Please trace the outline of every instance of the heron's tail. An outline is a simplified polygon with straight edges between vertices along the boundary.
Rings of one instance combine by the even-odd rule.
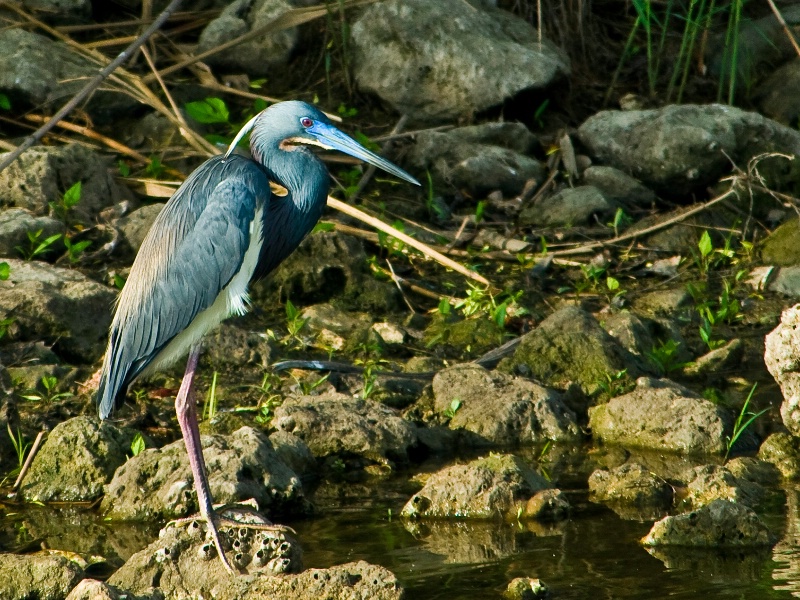
[[[105,420],[110,416],[114,409],[120,407],[124,401],[124,397],[129,383],[129,375],[130,365],[122,359],[118,341],[118,330],[112,327],[102,369],[100,384],[97,392],[96,399],[100,419]]]

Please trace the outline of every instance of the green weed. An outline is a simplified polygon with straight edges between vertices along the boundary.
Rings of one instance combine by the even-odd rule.
[[[74,395],[69,392],[56,392],[59,384],[57,377],[44,375],[40,381],[43,391],[37,389],[31,390],[25,395],[20,396],[24,399],[37,402],[42,401],[48,404],[52,403],[64,398],[72,397]]]
[[[10,265],[6,262],[0,262],[0,282],[8,279],[10,275]]]
[[[65,236],[64,239],[64,244],[67,250],[68,258],[71,264],[75,264],[79,262],[84,252],[92,243],[90,240],[83,240],[73,244],[69,238]]]
[[[10,424],[7,423],[7,428],[8,434],[17,458],[17,466],[7,475],[10,477],[16,477],[20,472],[24,464],[27,453],[32,443],[26,441],[22,433],[18,427],[17,429],[16,436],[12,431]]]
[[[647,354],[648,359],[658,370],[661,374],[666,375],[672,372],[683,369],[689,363],[678,361],[678,352],[681,344],[672,339],[668,339],[654,346]]]
[[[749,406],[758,383],[754,383],[740,411],[734,424],[731,436],[727,436],[726,451],[724,459],[726,462],[734,445],[741,435],[753,424],[756,419],[769,410],[767,407],[756,413],[748,411]]]
[[[80,180],[67,189],[59,200],[48,204],[54,216],[66,223],[72,209],[80,202],[82,193],[82,184]]]
[[[137,432],[132,440],[130,448],[132,456],[135,457],[137,456],[146,449],[146,444],[144,439],[141,433]]]
[[[444,412],[444,416],[448,419],[451,420],[462,406],[462,402],[459,398],[454,398],[450,403],[448,407]]]
[[[211,386],[204,401],[202,412],[201,420],[209,420],[213,419],[217,411],[217,396],[216,392],[218,373],[219,372],[213,371]]]
[[[613,373],[605,373],[604,378],[596,382],[597,388],[596,395],[609,399],[632,391],[635,387],[635,383],[627,373],[627,368]]]
[[[32,231],[27,232],[28,242],[28,247],[16,246],[16,249],[20,254],[24,260],[30,261],[37,257],[46,255],[54,249],[51,246],[62,237],[62,234],[54,234],[42,240],[43,229],[40,229],[34,232]]]

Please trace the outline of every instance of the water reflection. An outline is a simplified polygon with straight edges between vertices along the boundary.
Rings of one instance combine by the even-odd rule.
[[[786,488],[786,528],[783,537],[774,547],[772,557],[777,565],[772,574],[773,579],[779,582],[774,585],[774,589],[790,592],[793,597],[800,597],[800,488]]]

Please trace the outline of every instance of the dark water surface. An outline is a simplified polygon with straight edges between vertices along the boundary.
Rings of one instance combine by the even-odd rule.
[[[606,507],[587,502],[585,489],[571,492],[562,484],[574,509],[570,520],[558,524],[485,522],[410,522],[396,517],[414,490],[404,479],[368,483],[323,483],[313,495],[318,513],[312,518],[288,522],[298,533],[306,567],[324,567],[361,559],[387,567],[396,574],[411,600],[499,598],[509,581],[516,577],[539,577],[552,589],[554,599],[744,599],[800,597],[800,491],[787,489],[786,513],[779,508],[764,518],[780,541],[772,550],[720,553],[679,550],[668,555],[652,556],[637,543],[648,531],[651,523],[625,520]],[[4,551],[33,551],[41,546],[103,556],[118,564],[156,538],[158,525],[108,523],[88,508],[5,507],[1,544]],[[101,569],[92,576],[109,574]]]

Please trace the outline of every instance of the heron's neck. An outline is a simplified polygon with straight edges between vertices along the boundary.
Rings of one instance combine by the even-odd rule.
[[[326,168],[320,160],[309,151],[301,149],[289,151],[276,148],[262,154],[257,148],[253,148],[253,156],[265,169],[271,179],[288,190],[294,209],[304,213],[316,213],[317,219],[325,203],[330,185],[330,178]]]

